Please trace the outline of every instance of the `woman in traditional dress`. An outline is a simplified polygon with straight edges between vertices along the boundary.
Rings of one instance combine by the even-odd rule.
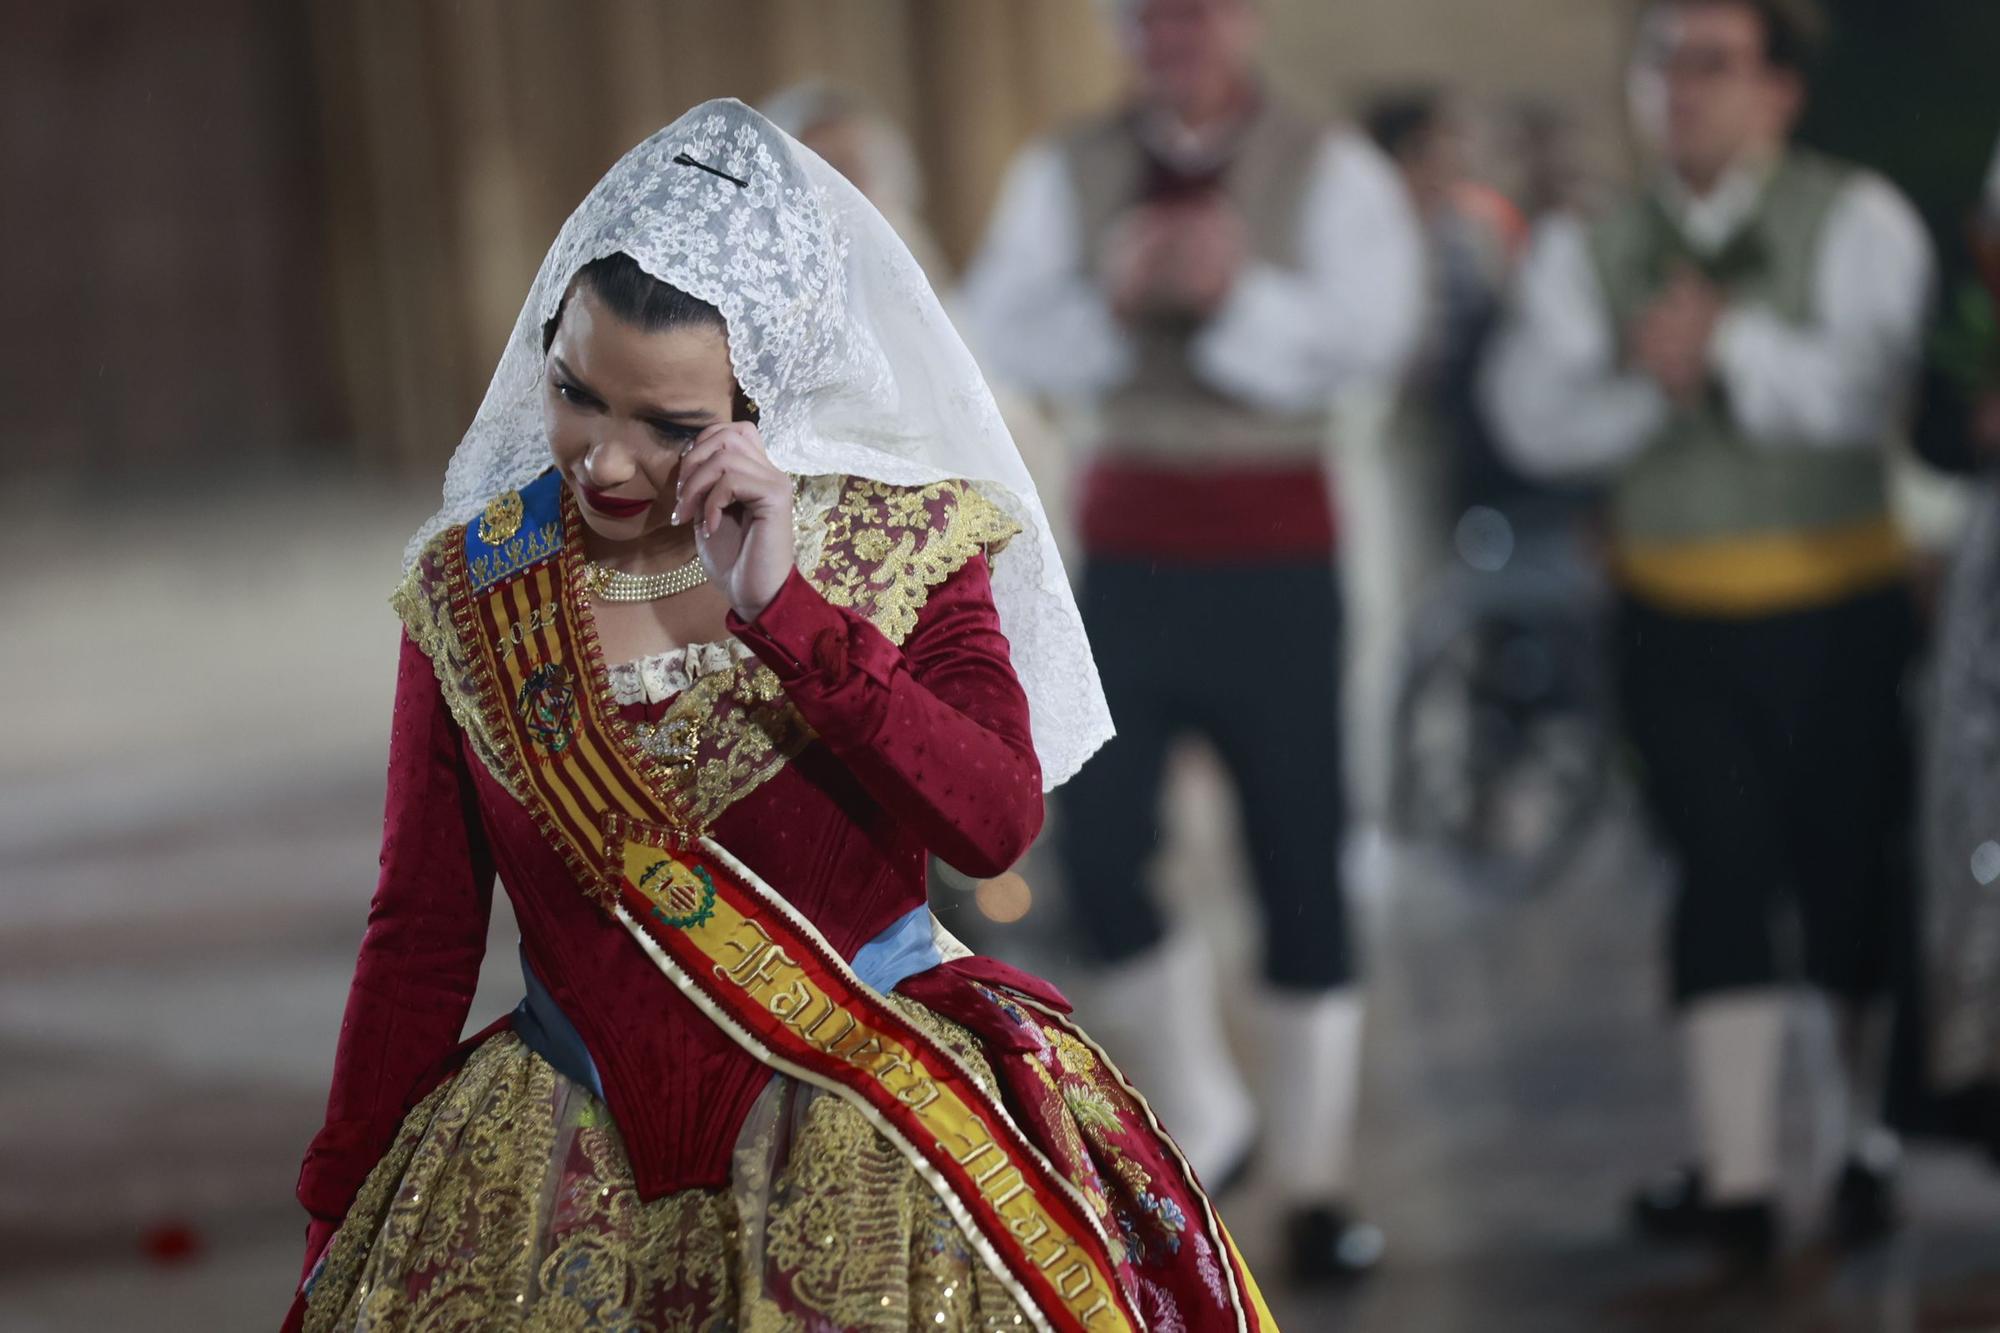
[[[1068,777],[1111,731],[1096,673],[1041,505],[972,362],[907,251],[872,207],[823,162],[739,102],[702,105],[626,154],[572,215],[545,259],[484,402],[447,472],[443,508],[412,542],[395,604],[404,621],[381,872],[339,1040],[327,1120],[307,1154],[298,1194],[313,1219],[292,1325],[313,1328],[775,1329],[1267,1329],[1272,1324],[1247,1270],[1178,1151],[1048,984],[955,946],[925,905],[926,852],[982,877],[1006,870],[1039,830],[1044,789]],[[496,872],[519,917],[526,998],[511,1016],[464,1041]]]

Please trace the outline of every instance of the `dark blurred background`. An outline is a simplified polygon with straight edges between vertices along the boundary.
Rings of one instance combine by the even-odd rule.
[[[7,111],[0,159],[8,184],[0,224],[15,312],[6,335],[5,475],[101,475],[106,467],[225,471],[300,454],[341,466],[398,467],[424,477],[458,439],[549,235],[616,154],[693,103],[714,95],[757,98],[809,77],[862,90],[909,133],[925,175],[925,217],[953,265],[976,245],[1007,159],[1028,135],[1110,102],[1122,83],[1116,46],[1092,0],[1023,0],[1005,5],[792,0],[580,0],[576,3],[275,4],[198,0],[167,6],[67,0],[15,11],[1,58]],[[1544,106],[1574,138],[1579,172],[1614,180],[1630,167],[1620,87],[1632,6],[1611,0],[1421,0],[1310,4],[1271,0],[1266,62],[1274,85],[1310,109],[1336,113],[1385,88],[1428,83],[1471,99],[1490,125],[1521,105]],[[1942,234],[1954,234],[1992,143],[1990,80],[2000,14],[1977,0],[1835,0],[1832,48],[1803,132],[1809,141],[1889,170]],[[1477,166],[1507,186],[1514,163],[1487,151]]]

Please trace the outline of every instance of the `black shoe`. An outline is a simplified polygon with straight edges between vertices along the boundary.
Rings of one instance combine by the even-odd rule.
[[[1778,1214],[1770,1199],[1720,1205],[1708,1202],[1699,1172],[1685,1168],[1635,1193],[1631,1207],[1633,1226],[1643,1237],[1660,1242],[1704,1244],[1716,1250],[1729,1268],[1736,1271],[1763,1271],[1772,1265],[1778,1252]]]
[[[1830,1205],[1829,1232],[1834,1244],[1847,1249],[1860,1249],[1881,1241],[1896,1230],[1900,1222],[1895,1189],[1896,1178],[1893,1166],[1869,1163],[1857,1156],[1848,1161],[1838,1179]]]
[[[1369,1275],[1379,1263],[1384,1249],[1384,1239],[1378,1227],[1353,1219],[1345,1209],[1334,1204],[1295,1210],[1286,1221],[1291,1276],[1299,1285],[1326,1286],[1351,1284]]]

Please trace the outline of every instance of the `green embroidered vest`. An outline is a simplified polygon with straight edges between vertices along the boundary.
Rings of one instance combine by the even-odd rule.
[[[1719,383],[1698,408],[1677,410],[1645,451],[1624,469],[1612,488],[1614,534],[1631,543],[1690,542],[1846,527],[1885,517],[1887,505],[1883,449],[1823,449],[1802,443],[1752,440],[1734,422]],[[1814,275],[1827,219],[1852,170],[1828,158],[1797,150],[1786,154],[1766,186],[1755,214],[1719,253],[1704,257],[1690,247],[1651,192],[1638,194],[1592,226],[1590,250],[1615,326],[1625,328],[1681,264],[1692,263],[1725,288],[1731,299],[1766,308],[1787,321],[1804,323],[1814,314]]]

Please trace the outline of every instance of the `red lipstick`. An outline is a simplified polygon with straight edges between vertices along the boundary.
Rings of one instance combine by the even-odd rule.
[[[579,484],[582,495],[591,508],[608,517],[619,518],[628,518],[644,513],[652,507],[654,500],[649,498],[637,499],[615,496],[585,484]]]

